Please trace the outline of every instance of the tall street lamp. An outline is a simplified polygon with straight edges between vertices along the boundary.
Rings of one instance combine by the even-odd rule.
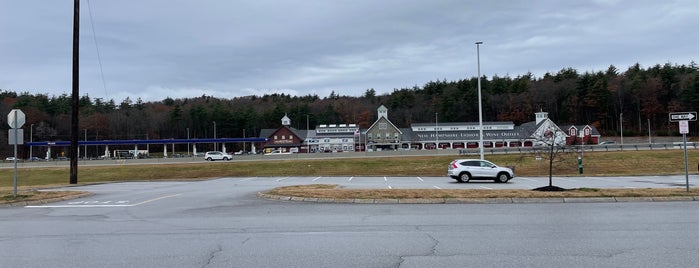
[[[33,125],[35,124],[31,124],[30,127],[30,143],[33,142]],[[30,153],[29,157],[30,161],[33,161],[33,146],[29,146],[30,152]]]
[[[435,113],[435,149],[438,154],[439,145],[438,134],[438,113]]]
[[[213,126],[214,136],[213,134],[214,142],[214,151],[218,150],[217,149],[217,144],[215,140],[216,138],[216,123],[217,122],[213,121]]]
[[[480,41],[475,43],[477,47],[477,54],[478,76],[478,96],[479,118],[479,127],[480,159],[483,160],[484,158],[484,154],[483,131],[483,121],[482,108],[481,85],[480,65],[479,46],[484,43]]]
[[[84,149],[85,150],[84,153],[84,159],[87,159],[87,142],[86,144],[87,138],[87,129],[84,129],[84,138],[85,142]]]

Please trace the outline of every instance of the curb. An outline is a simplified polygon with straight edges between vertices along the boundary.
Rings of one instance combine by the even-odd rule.
[[[669,202],[692,201],[699,201],[699,196],[678,196],[656,197],[601,197],[555,198],[427,198],[423,199],[419,198],[399,199],[343,199],[296,197],[275,195],[259,192],[258,191],[257,196],[264,199],[279,201],[312,202],[310,203],[342,203],[365,204],[524,204],[547,203],[613,203],[636,202]]]
[[[56,202],[65,201],[82,198],[91,196],[94,194],[89,192],[79,194],[70,196],[55,198],[38,200],[28,201],[23,201],[13,202],[5,204],[0,204],[0,208],[21,207],[46,204]]]

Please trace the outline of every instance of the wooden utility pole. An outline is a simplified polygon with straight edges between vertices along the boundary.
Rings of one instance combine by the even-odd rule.
[[[79,123],[78,119],[79,109],[79,33],[80,11],[80,0],[74,0],[73,46],[72,67],[72,97],[71,130],[70,161],[70,184],[78,184],[78,178],[77,171],[78,165],[78,141]]]

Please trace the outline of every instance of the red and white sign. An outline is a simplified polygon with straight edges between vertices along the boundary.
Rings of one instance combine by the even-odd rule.
[[[683,121],[679,121],[679,129],[681,134],[688,134],[689,132],[689,121],[687,120],[681,120]]]

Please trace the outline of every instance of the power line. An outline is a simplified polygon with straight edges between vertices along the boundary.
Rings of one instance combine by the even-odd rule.
[[[91,1],[87,0],[88,7],[88,11],[90,19],[96,50],[99,67],[102,81],[105,93],[107,100],[109,96],[106,85],[106,82],[103,70],[101,58],[95,29],[94,24],[94,20],[92,15],[90,2]]]

